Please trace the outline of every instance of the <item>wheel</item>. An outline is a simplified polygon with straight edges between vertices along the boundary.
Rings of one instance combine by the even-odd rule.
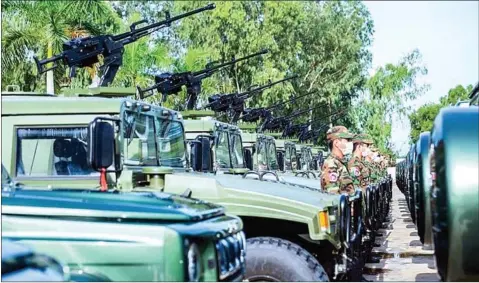
[[[283,282],[288,281],[329,281],[329,278],[322,266],[313,255],[298,245],[287,240],[271,237],[256,237],[247,239],[246,264],[246,274],[245,278],[249,281],[279,281]]]

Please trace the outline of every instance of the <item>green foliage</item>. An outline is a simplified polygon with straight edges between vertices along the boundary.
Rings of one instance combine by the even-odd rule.
[[[410,139],[412,143],[416,142],[422,132],[429,131],[432,129],[433,124],[434,120],[442,106],[439,104],[434,103],[430,103],[422,106],[414,112],[409,115],[409,118],[411,126],[410,135]]]
[[[471,93],[473,86],[469,85],[465,87],[461,85],[457,85],[456,87],[449,90],[447,95],[443,96],[439,99],[439,103],[429,103],[420,107],[409,115],[410,125],[411,123],[411,128],[409,136],[410,140],[410,144],[414,143],[418,140],[419,136],[422,132],[429,131],[431,130],[435,119],[441,108],[446,106],[455,105],[458,101],[467,100],[470,93]]]
[[[200,107],[211,94],[241,92],[253,85],[262,85],[294,74],[301,76],[294,81],[285,83],[269,89],[247,101],[247,107],[268,106],[285,100],[293,94],[300,95],[313,90],[317,93],[294,103],[287,103],[284,109],[275,110],[274,116],[283,116],[308,107],[316,107],[310,114],[295,118],[294,123],[300,123],[310,119],[314,120],[312,128],[317,129],[325,124],[345,125],[355,132],[365,131],[373,136],[377,146],[386,151],[390,146],[392,114],[406,115],[409,111],[406,103],[422,94],[429,86],[417,84],[417,77],[428,72],[421,64],[419,51],[415,50],[396,64],[388,64],[378,69],[372,78],[367,74],[371,61],[370,47],[374,30],[373,22],[365,5],[357,1],[215,1],[216,9],[185,18],[125,48],[123,63],[114,81],[114,85],[129,87],[139,85],[143,87],[153,84],[153,73],[195,71],[203,69],[208,62],[230,60],[233,56],[237,58],[266,49],[270,50],[267,55],[239,63],[233,67],[224,69],[204,81],[199,101]],[[62,42],[74,36],[126,31],[131,23],[142,19],[156,21],[165,19],[164,11],[170,10],[172,16],[208,5],[208,1],[111,1],[2,1],[2,84],[20,84],[24,90],[44,90],[44,77],[38,78],[30,55],[35,54],[44,59],[47,55],[48,44],[52,44],[54,53],[60,53]],[[85,87],[91,83],[95,70],[80,70],[70,86]],[[168,98],[165,106],[180,109],[185,102],[186,92]],[[55,78],[57,87],[67,75],[67,68],[62,67],[55,70]],[[346,111],[334,119],[329,116],[339,110]],[[148,99],[158,103],[159,94]],[[324,146],[324,128],[319,137]]]
[[[472,91],[473,87],[473,85],[468,85],[465,89],[465,87],[461,85],[458,85],[454,88],[449,90],[447,96],[444,96],[440,98],[440,104],[443,106],[455,105],[457,102],[467,100],[469,99],[469,95]]]
[[[30,90],[43,90],[45,76],[38,78],[31,56],[35,54],[44,59],[48,54],[47,49],[51,44],[54,55],[61,51],[62,43],[73,36],[90,34],[95,35],[116,30],[120,24],[119,19],[114,11],[107,2],[94,0],[86,1],[2,1],[2,85],[17,84],[21,89]],[[57,88],[66,76],[66,68],[62,66],[54,70],[55,84]],[[87,70],[79,70],[79,80],[85,79],[88,75]]]
[[[350,114],[353,118],[355,122],[355,127],[352,127],[355,131],[367,133],[371,135],[377,147],[384,153],[394,155],[392,148],[393,145],[391,141],[392,118],[395,113],[400,118],[407,115],[410,110],[406,103],[422,95],[430,86],[426,84],[419,84],[416,79],[421,75],[427,74],[427,69],[421,64],[421,55],[419,50],[415,50],[404,57],[396,64],[387,63],[384,67],[380,67],[372,77],[366,82],[366,91],[355,102],[354,110]]]

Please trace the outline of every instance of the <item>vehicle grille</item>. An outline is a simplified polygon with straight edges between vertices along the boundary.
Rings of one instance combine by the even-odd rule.
[[[219,277],[222,281],[229,278],[231,276],[237,275],[239,272],[243,273],[245,264],[246,239],[244,234],[241,230],[240,232],[233,234],[221,239],[216,242],[216,249],[218,256]]]

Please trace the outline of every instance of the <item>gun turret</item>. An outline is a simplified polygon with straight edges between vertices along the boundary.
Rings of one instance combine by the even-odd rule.
[[[99,67],[102,74],[100,81],[100,86],[108,86],[113,80],[119,68],[122,64],[124,46],[131,43],[164,27],[169,27],[171,23],[178,20],[207,10],[211,10],[215,8],[215,4],[210,4],[206,6],[171,18],[167,10],[165,20],[138,28],[137,25],[148,22],[145,19],[134,23],[130,26],[130,31],[117,35],[110,35],[90,36],[82,38],[76,38],[63,43],[63,52],[50,58],[39,60],[34,56],[39,75],[43,73],[56,68],[56,64],[49,68],[43,67],[47,64],[61,61],[70,67],[70,77],[75,77],[76,73],[76,68],[91,66],[99,61],[98,55],[103,55],[103,65]]]
[[[218,61],[208,63],[203,70],[192,72],[191,71],[179,73],[163,73],[155,77],[155,84],[144,89],[137,87],[139,98],[142,99],[151,95],[144,96],[144,93],[153,91],[155,89],[162,94],[162,102],[166,101],[166,97],[169,95],[180,93],[182,86],[186,86],[188,97],[186,105],[186,109],[190,110],[194,108],[197,98],[201,91],[202,80],[211,76],[222,68],[236,64],[238,62],[248,60],[248,59],[266,54],[269,50],[262,50],[262,51],[237,59],[233,57],[231,61],[218,64]]]
[[[296,96],[292,96],[292,97],[284,101],[267,107],[253,108],[248,108],[244,109],[243,114],[239,119],[239,120],[243,120],[245,122],[256,122],[260,119],[266,119],[272,116],[271,111],[271,110],[277,108],[281,107],[287,104],[288,103],[295,103],[297,99],[299,99],[310,95],[316,92],[317,91],[313,91],[297,97]]]
[[[252,86],[248,88],[245,92],[239,93],[234,93],[223,95],[214,95],[208,98],[209,103],[202,108],[209,108],[217,113],[222,112],[227,112],[230,119],[230,123],[235,123],[238,121],[241,114],[244,110],[244,103],[246,99],[250,98],[255,95],[262,93],[265,89],[270,88],[275,85],[286,81],[294,79],[298,77],[297,75],[290,77],[274,82],[269,81],[269,83],[265,85],[261,86]]]

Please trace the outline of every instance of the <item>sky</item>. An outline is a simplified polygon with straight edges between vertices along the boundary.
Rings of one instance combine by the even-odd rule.
[[[413,110],[428,102],[438,102],[441,96],[447,95],[448,90],[459,84],[465,85],[474,84],[479,81],[479,2],[475,1],[363,1],[370,11],[374,24],[374,39],[371,49],[373,58],[371,74],[375,69],[388,63],[396,63],[405,55],[417,47],[422,55],[422,61],[429,73],[417,81],[431,85],[429,91],[411,103]],[[409,122],[406,118],[401,121],[393,121],[392,140],[401,153],[405,154],[408,149]]]

